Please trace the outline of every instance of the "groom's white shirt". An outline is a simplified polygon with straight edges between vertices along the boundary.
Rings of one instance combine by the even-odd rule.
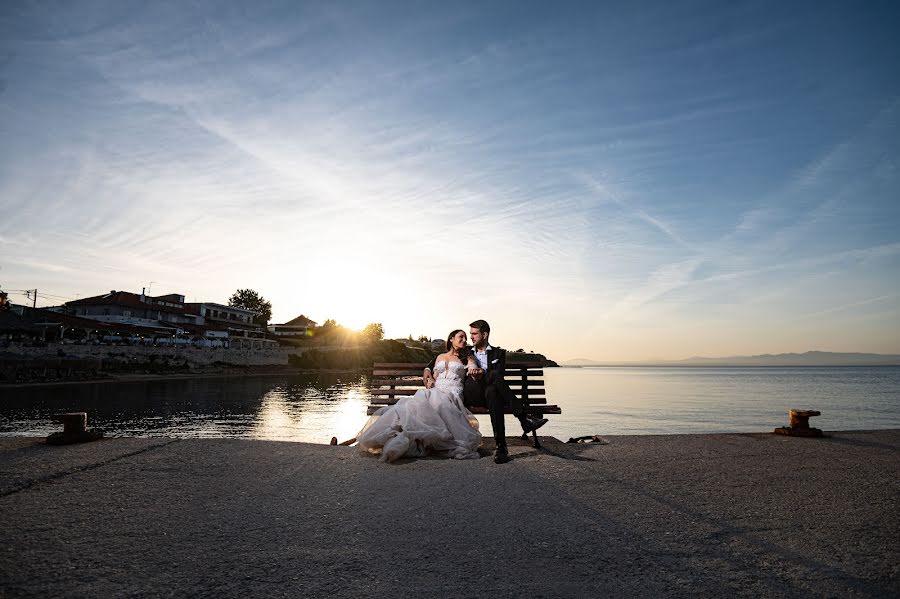
[[[473,352],[475,360],[480,368],[484,370],[488,370],[488,363],[487,352],[492,349],[490,345],[486,345],[483,351],[479,351],[477,348],[473,348]]]

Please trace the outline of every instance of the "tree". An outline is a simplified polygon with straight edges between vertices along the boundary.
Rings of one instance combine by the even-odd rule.
[[[272,304],[254,290],[250,289],[238,289],[229,300],[229,306],[241,308],[257,312],[257,316],[253,319],[259,324],[266,327],[271,318],[272,312]]]
[[[431,342],[431,339],[426,335],[421,335],[418,337],[418,341],[421,342]]]
[[[339,326],[335,319],[327,319],[324,323],[316,328],[315,333],[316,336],[324,337],[327,336],[337,329]]]
[[[335,337],[348,334],[349,331],[334,319],[327,319],[323,324],[317,327],[314,332],[314,335],[322,339],[329,337]]]
[[[384,330],[381,323],[370,323],[361,331],[361,335],[367,342],[376,342],[382,340],[384,336]]]

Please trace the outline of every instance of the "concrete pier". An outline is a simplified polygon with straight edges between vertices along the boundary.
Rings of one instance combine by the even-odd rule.
[[[513,462],[498,467],[489,459],[466,461],[429,459],[386,465],[352,447],[237,440],[110,439],[82,445],[52,447],[27,438],[0,438],[0,597],[216,596],[479,597],[722,596],[898,596],[900,583],[900,431],[829,433],[823,440],[751,434],[605,437],[609,444],[564,445],[545,438],[546,453],[521,445],[512,447]]]

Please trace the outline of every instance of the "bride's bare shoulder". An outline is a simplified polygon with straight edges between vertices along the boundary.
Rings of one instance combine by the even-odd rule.
[[[443,361],[448,364],[455,363],[461,363],[460,359],[451,351],[449,351],[439,355],[435,358],[435,363]]]

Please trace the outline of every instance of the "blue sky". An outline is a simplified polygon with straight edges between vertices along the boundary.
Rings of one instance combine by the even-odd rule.
[[[253,287],[273,302],[277,322],[303,313],[320,322],[332,317],[353,327],[380,320],[390,335],[440,335],[480,317],[489,320],[500,345],[538,350],[561,360],[578,357],[617,360],[819,350],[900,352],[900,11],[890,3],[677,3],[193,2],[9,2],[0,5],[0,282],[4,289],[37,288],[48,295],[43,305],[114,289],[184,294],[191,299],[223,302],[238,287]]]

